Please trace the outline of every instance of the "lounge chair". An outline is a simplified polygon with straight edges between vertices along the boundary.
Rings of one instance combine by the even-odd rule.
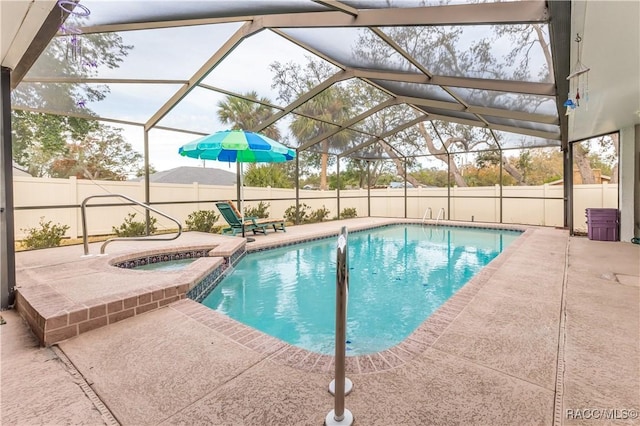
[[[285,223],[284,219],[272,218],[261,218],[249,216],[245,216],[245,224],[249,219],[253,224],[260,225],[265,225],[268,227],[273,227],[275,233],[279,230],[286,232]],[[241,213],[233,202],[229,200],[225,201],[231,206],[237,217],[241,218]]]
[[[266,228],[273,227],[274,231],[281,230],[286,232],[284,220],[280,219],[263,219],[251,216],[244,216],[244,223],[242,223],[242,215],[231,201],[219,202],[216,205],[223,217],[229,225],[229,227],[222,230],[223,234],[231,234],[234,236],[240,232],[241,234],[244,226],[245,233],[251,231],[255,234],[260,233],[266,234]]]

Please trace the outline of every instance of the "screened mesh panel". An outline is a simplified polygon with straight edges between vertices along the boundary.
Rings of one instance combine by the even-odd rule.
[[[235,31],[243,24],[241,23],[180,27],[110,33],[86,34],[77,36],[78,51],[74,54],[71,36],[55,37],[27,74],[26,78],[61,76],[87,77],[121,79],[180,79],[187,80],[210,56],[214,54]]]
[[[66,35],[55,38],[13,94],[14,107],[55,113],[98,117],[207,134],[237,125],[276,134],[289,146],[348,156],[359,154],[371,158],[437,156],[536,146],[559,146],[558,95],[553,93],[551,42],[549,36],[550,11],[522,2],[522,15],[518,3],[455,1],[392,0],[388,1],[352,0],[332,5],[305,0],[279,1],[255,0],[244,2],[118,2],[82,1],[82,5],[92,11],[88,17],[63,23]],[[489,20],[486,10],[499,12],[495,19],[513,22],[499,25],[473,21]],[[348,10],[340,11],[341,5],[358,8],[359,18],[351,18]],[[412,25],[421,13],[431,25]],[[462,24],[451,25],[458,11]],[[234,111],[220,111],[226,101]],[[412,23],[405,25],[397,19],[404,16]],[[421,116],[433,122],[417,124]],[[430,7],[439,7],[434,15]]]
[[[398,96],[403,96],[414,97],[456,103],[457,101],[450,94],[440,87],[435,85],[404,82],[376,79],[372,79],[373,82],[386,89]]]
[[[527,94],[503,92],[487,90],[460,88],[452,87],[451,90],[464,101],[468,104],[503,109],[548,115],[551,117],[557,117],[557,109],[554,97]]]
[[[417,72],[419,70],[368,28],[285,28],[282,31],[300,42],[334,59],[341,64],[357,68],[367,68],[380,70],[407,71]],[[366,47],[373,43],[378,47],[374,52]]]
[[[545,51],[542,46],[549,46],[548,26],[541,24],[522,24],[520,25],[479,25],[457,26],[403,27],[386,27],[381,29],[430,72],[437,75],[521,81],[552,82],[549,70],[553,68],[547,61],[551,51]],[[366,52],[374,52],[379,47],[374,43],[364,46]]]
[[[83,0],[82,4],[91,10],[91,16],[86,20],[87,24],[96,25],[119,23],[154,22],[166,20],[232,17],[284,13],[309,12],[328,10],[323,5],[306,0],[290,0],[274,2],[267,0],[235,1],[182,1],[178,2],[156,1],[131,2]]]
[[[503,149],[524,148],[536,147],[553,146],[560,147],[560,141],[556,140],[541,138],[533,136],[524,135],[502,131],[494,130],[493,132],[496,136],[497,141]]]

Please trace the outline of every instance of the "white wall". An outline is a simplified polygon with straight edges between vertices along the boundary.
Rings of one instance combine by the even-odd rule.
[[[621,241],[629,241],[635,236],[640,238],[640,124],[633,127],[628,127],[620,131],[620,164],[619,168],[620,174],[620,183],[619,194],[621,215],[620,232]]]
[[[27,228],[37,227],[41,216],[46,221],[69,225],[68,237],[82,237],[81,211],[78,207],[87,196],[102,194],[124,194],[140,201],[144,201],[144,182],[123,182],[21,177],[14,177],[16,239],[24,238]],[[429,207],[435,220],[442,208],[446,219],[482,222],[500,222],[500,186],[491,187],[451,188],[451,202],[447,200],[448,188],[413,188],[407,190],[407,218],[422,219]],[[559,227],[563,226],[563,186],[520,186],[503,187],[502,222]],[[236,186],[160,184],[152,183],[149,188],[153,207],[177,219],[183,224],[191,212],[203,209],[212,209],[217,212],[214,202],[220,200],[236,200]],[[585,208],[617,207],[618,187],[614,184],[576,185],[574,189],[574,223],[577,231],[586,232]],[[109,234],[122,223],[128,212],[136,212],[136,220],[142,220],[145,213],[141,207],[116,206],[112,207],[87,207],[87,222],[89,235]],[[295,204],[295,190],[291,189],[246,187],[244,192],[245,206],[256,206],[261,199],[270,204],[269,212],[272,217],[283,217],[286,209]],[[371,216],[404,218],[405,214],[404,188],[371,189]],[[336,217],[338,208],[336,191],[300,190],[301,203],[307,204],[313,210],[324,207],[330,210],[330,218]],[[340,191],[340,210],[355,208],[359,217],[368,216],[367,189]],[[175,229],[175,223],[158,216],[158,229]],[[117,198],[97,198],[87,204],[119,203],[125,201]],[[190,202],[177,204],[156,204],[160,202]],[[25,207],[37,207],[33,209],[18,209]]]

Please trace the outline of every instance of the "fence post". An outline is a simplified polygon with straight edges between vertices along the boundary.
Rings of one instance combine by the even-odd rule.
[[[495,196],[494,209],[493,222],[498,223],[502,223],[502,201],[501,184],[495,184],[494,187],[494,198]]]
[[[80,203],[78,199],[78,186],[77,177],[71,176],[68,181],[69,181],[69,205],[79,205]],[[74,238],[77,238],[78,236],[79,209],[75,208],[71,208],[70,218],[69,222],[70,224],[69,235]]]
[[[543,184],[543,218],[542,225],[546,227],[547,219],[547,200],[546,202],[548,195],[549,187],[548,183],[544,183],[546,184]]]

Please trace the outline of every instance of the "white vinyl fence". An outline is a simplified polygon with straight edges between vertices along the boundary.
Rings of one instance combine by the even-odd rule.
[[[38,228],[40,219],[69,226],[66,237],[82,237],[81,204],[88,196],[104,194],[123,194],[142,202],[144,201],[144,182],[125,182],[23,177],[14,177],[15,235],[18,240],[24,238],[27,228]],[[440,209],[444,209],[444,219],[483,222],[500,222],[500,187],[449,188],[407,188],[406,214],[408,218],[422,219],[430,207],[432,218],[436,218]],[[511,186],[502,188],[502,222],[548,226],[563,226],[563,186],[537,186]],[[164,184],[150,183],[150,197],[152,206],[184,223],[190,213],[199,210],[213,210],[218,213],[214,203],[223,200],[236,200],[236,186]],[[347,208],[355,208],[359,217],[371,216],[384,217],[405,217],[405,189],[371,189],[371,199],[369,204],[366,189],[340,191],[340,212]],[[90,206],[94,204],[123,204],[127,201],[113,197],[90,200],[87,210],[88,235],[103,235],[112,233],[112,227],[121,225],[128,213],[136,213],[135,220],[143,221],[145,210],[138,206]],[[612,184],[574,185],[574,228],[586,232],[585,208],[617,207],[617,184]],[[295,189],[244,187],[245,206],[255,207],[261,200],[269,203],[270,217],[283,217],[286,209],[295,205]],[[337,191],[300,190],[300,201],[314,210],[324,207],[330,211],[330,219],[338,215]],[[175,223],[158,216],[157,229],[175,229]]]

